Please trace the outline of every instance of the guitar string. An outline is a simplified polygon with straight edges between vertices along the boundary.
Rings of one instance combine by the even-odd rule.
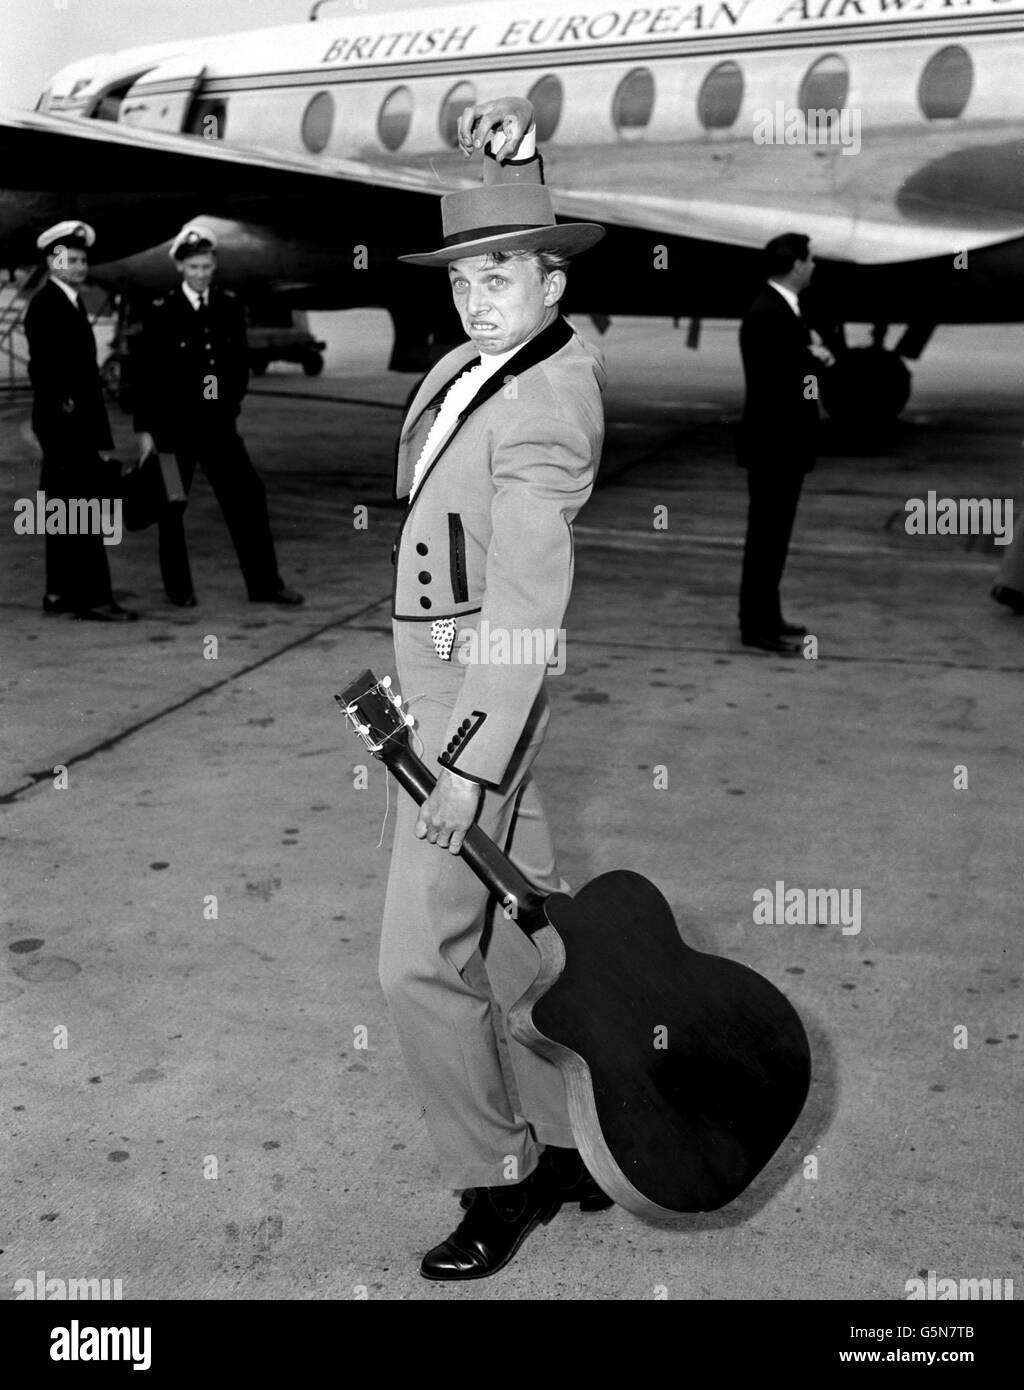
[[[382,848],[390,809],[390,783],[391,775],[390,770],[385,763],[385,772],[386,804],[377,849]],[[413,751],[419,756],[425,755],[425,747],[414,725],[409,727],[410,738],[415,740],[419,745],[418,750],[414,747]],[[413,701],[422,697],[422,695],[411,697],[403,703],[407,709]],[[386,742],[387,738],[394,737],[398,730],[396,730],[382,741]]]

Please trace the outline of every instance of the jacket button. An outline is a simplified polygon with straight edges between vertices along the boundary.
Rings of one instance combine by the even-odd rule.
[[[421,571],[418,576],[419,582],[425,584],[430,583],[432,577],[430,573],[426,571]]]
[[[431,600],[425,596],[420,597],[420,603],[421,607],[428,609],[432,606]]]
[[[422,555],[428,554],[428,546],[422,542],[416,543],[416,550],[417,554]]]

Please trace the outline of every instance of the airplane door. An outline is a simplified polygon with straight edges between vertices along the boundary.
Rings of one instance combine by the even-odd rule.
[[[118,116],[119,123],[175,132],[182,132],[195,95],[204,75],[205,68],[192,54],[172,59],[147,72],[131,87],[122,100]]]

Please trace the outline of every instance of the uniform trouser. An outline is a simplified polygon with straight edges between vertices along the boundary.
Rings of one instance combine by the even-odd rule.
[[[739,622],[744,633],[777,634],[783,622],[779,589],[803,481],[803,472],[795,469],[780,470],[766,466],[760,469],[756,465],[748,469],[749,504],[739,603]]]
[[[45,539],[46,594],[63,598],[78,612],[113,602],[106,546],[101,535],[47,535]],[[49,499],[102,499],[112,495],[106,470],[95,452],[86,451],[81,454],[52,451],[44,454],[41,471],[40,488]]]
[[[243,441],[232,426],[206,429],[201,435],[175,442],[174,450],[185,491],[190,489],[197,465],[202,467],[220,505],[232,539],[250,599],[270,597],[282,587],[270,525],[265,488],[248,455]],[[193,590],[182,511],[178,508],[169,511],[159,524],[159,554],[162,579],[166,593],[175,600],[188,596]]]
[[[559,1070],[509,1036],[508,1045],[520,1106],[515,1112],[501,1067],[491,993],[503,1013],[527,990],[539,971],[539,957],[534,946],[489,894],[462,858],[414,836],[418,809],[407,793],[400,791],[380,950],[380,976],[409,1076],[421,1105],[447,1187],[495,1186],[527,1177],[537,1163],[540,1143],[574,1147]],[[542,742],[549,715],[543,691],[532,712],[501,789],[485,788],[478,822],[534,886],[549,892],[559,888],[550,833],[529,769]],[[414,748],[432,772],[439,773],[437,758],[465,669],[456,661],[443,663],[433,650],[429,623],[394,623],[399,689],[416,719]]]

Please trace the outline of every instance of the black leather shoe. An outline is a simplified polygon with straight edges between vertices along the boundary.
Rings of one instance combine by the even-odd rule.
[[[808,631],[804,626],[783,621],[780,625],[779,630],[779,635],[786,638],[802,638],[806,636]]]
[[[578,1151],[574,1149],[562,1149],[548,1145],[544,1155],[552,1167],[556,1188],[563,1204],[579,1202],[580,1212],[589,1213],[605,1210],[614,1205],[613,1200],[602,1190],[586,1168]],[[460,1203],[463,1210],[469,1210],[476,1189],[468,1189],[461,1194]]]
[[[424,1278],[437,1281],[467,1280],[487,1277],[506,1266],[538,1223],[548,1224],[557,1213],[562,1202],[554,1183],[551,1168],[542,1157],[537,1167],[524,1181],[514,1185],[475,1188],[468,1211],[452,1235],[425,1255],[419,1269]]]
[[[763,633],[741,632],[741,640],[743,645],[750,647],[755,647],[768,651],[789,654],[797,654],[801,649],[800,644],[791,639],[776,633]]]
[[[43,611],[48,614],[65,614],[73,611],[73,606],[70,601],[59,595],[55,595],[45,594],[42,603]]]
[[[1024,593],[1007,586],[997,585],[992,588],[990,595],[994,601],[1009,607],[1017,614],[1024,614]]]
[[[175,606],[192,608],[197,606],[197,598],[193,592],[181,597],[168,596],[169,601]]]
[[[265,603],[273,603],[290,606],[297,606],[304,603],[304,596],[287,586],[283,586],[282,588],[271,594],[263,596],[254,596],[250,598],[250,602]]]
[[[136,621],[139,616],[138,612],[131,610],[126,610],[116,603],[112,602],[104,605],[98,605],[88,609],[76,610],[74,616],[76,620],[111,622],[125,622]]]

